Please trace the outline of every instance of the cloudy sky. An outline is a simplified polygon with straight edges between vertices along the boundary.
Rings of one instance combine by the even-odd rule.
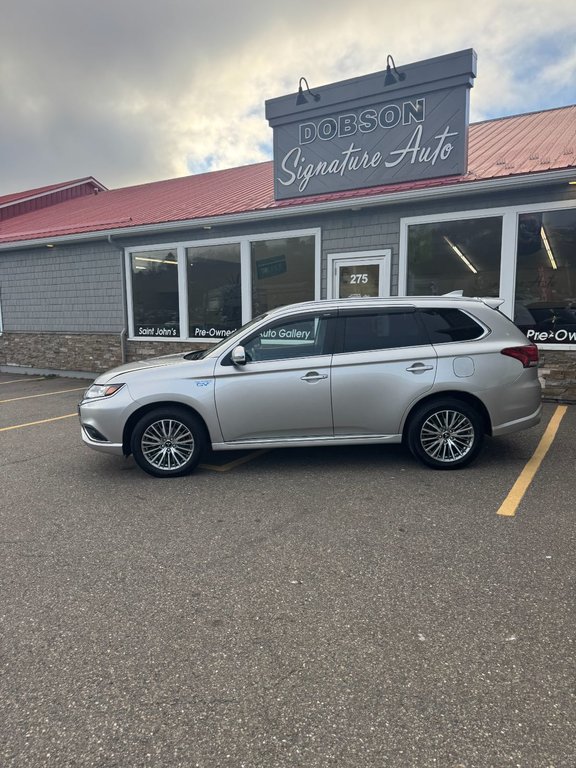
[[[397,66],[472,47],[478,53],[478,75],[471,96],[471,121],[576,103],[576,0],[489,0],[467,3],[462,0],[154,0],[4,0],[0,24],[0,195],[85,176],[94,176],[109,189],[266,160],[271,158],[271,132],[264,117],[264,100],[296,91],[300,76],[305,76],[312,87],[385,69],[387,54],[393,54]]]

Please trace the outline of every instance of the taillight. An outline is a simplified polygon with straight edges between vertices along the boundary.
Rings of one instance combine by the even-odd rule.
[[[537,366],[539,361],[539,354],[538,347],[534,344],[530,344],[526,345],[506,348],[501,350],[501,354],[512,357],[520,361],[524,368],[528,368]]]

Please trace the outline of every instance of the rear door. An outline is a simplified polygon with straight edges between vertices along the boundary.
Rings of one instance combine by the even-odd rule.
[[[400,307],[340,310],[332,368],[332,401],[335,437],[381,435],[395,435],[399,433],[403,415],[412,404],[431,390],[435,380],[437,365],[436,351],[429,341],[424,326],[413,306]]]

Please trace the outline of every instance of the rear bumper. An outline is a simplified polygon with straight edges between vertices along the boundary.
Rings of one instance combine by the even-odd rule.
[[[528,416],[519,419],[495,426],[492,427],[492,436],[499,436],[524,430],[532,427],[536,425],[540,422],[542,413],[542,404],[540,403],[535,411]]]

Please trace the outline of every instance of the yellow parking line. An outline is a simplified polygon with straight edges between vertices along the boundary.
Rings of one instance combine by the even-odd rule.
[[[561,421],[567,410],[567,405],[557,407],[534,453],[526,465],[513,486],[508,495],[498,510],[497,514],[503,516],[514,516],[519,505],[551,445],[559,428]]]
[[[226,472],[236,467],[249,462],[262,455],[269,452],[266,448],[262,450],[255,451],[248,455],[223,465],[200,464],[201,468],[219,472]]]
[[[74,388],[63,390],[51,392],[32,395],[0,400],[0,404],[12,402],[27,399],[31,399],[36,398],[77,391],[84,390],[88,387],[84,386],[85,387]]]
[[[65,415],[37,421],[20,424],[12,426],[4,427],[0,427],[0,432],[8,431],[18,429],[25,427],[33,426],[47,423],[69,418],[75,416],[77,417],[77,413],[74,413]]]

